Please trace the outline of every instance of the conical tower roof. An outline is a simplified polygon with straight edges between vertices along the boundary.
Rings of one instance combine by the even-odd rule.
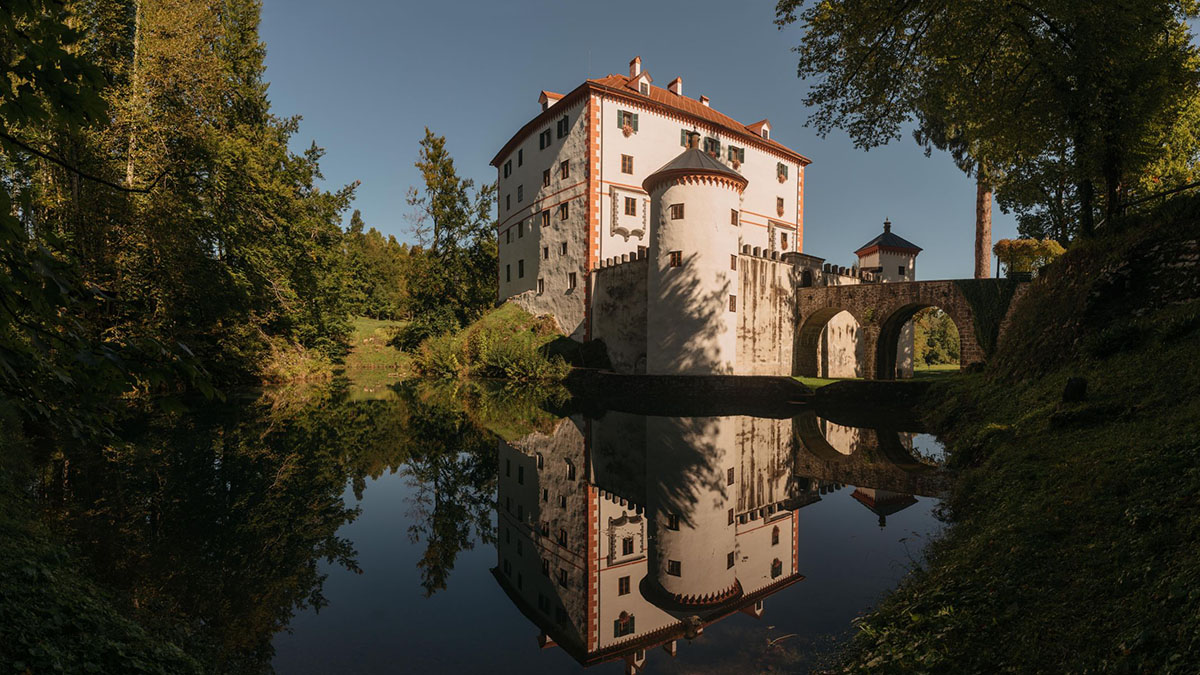
[[[653,187],[663,181],[682,176],[690,176],[703,175],[724,177],[740,185],[741,190],[747,186],[748,180],[738,172],[726,166],[694,145],[698,139],[698,133],[691,138],[692,146],[685,150],[675,158],[648,176],[643,182],[643,188],[648,192],[652,191]]]

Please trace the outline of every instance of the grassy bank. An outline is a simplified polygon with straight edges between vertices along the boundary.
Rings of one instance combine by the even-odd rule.
[[[951,441],[951,463],[963,471],[943,510],[954,525],[944,538],[929,547],[927,561],[862,622],[842,664],[851,672],[1193,672],[1200,659],[1200,364],[1200,232],[1197,202],[1179,202],[1105,237],[1076,247],[1036,282],[1018,306],[1011,329],[984,373],[950,378],[933,384],[926,406],[927,418]],[[1069,377],[1086,379],[1086,397],[1063,397]]]
[[[561,345],[572,342],[559,333],[553,319],[547,316],[535,317],[514,304],[508,303],[490,311],[460,331],[430,338],[424,341],[413,356],[414,370],[424,377],[448,379],[471,377],[500,378],[519,381],[560,380],[565,377],[570,367],[561,351]]]

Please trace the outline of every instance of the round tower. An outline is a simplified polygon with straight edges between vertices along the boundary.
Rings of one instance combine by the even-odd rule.
[[[660,595],[659,603],[664,609],[685,611],[690,607],[719,604],[740,596],[742,588],[738,581],[736,564],[730,564],[731,556],[736,559],[736,526],[731,520],[731,508],[735,503],[734,486],[728,481],[729,472],[734,466],[737,418],[685,418],[647,417],[646,437],[653,450],[647,454],[647,501],[654,535],[648,570]]]
[[[647,310],[647,374],[710,374],[733,373],[736,362],[738,272],[736,268],[740,228],[732,214],[738,211],[747,180],[698,148],[699,133],[689,133],[689,149],[646,178],[642,185],[651,198]]]

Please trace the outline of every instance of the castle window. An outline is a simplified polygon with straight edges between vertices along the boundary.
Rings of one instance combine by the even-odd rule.
[[[622,611],[619,617],[614,620],[614,637],[620,637],[633,634],[635,632],[634,625],[634,616],[624,611]]]
[[[545,290],[544,278],[539,278],[537,281],[537,294],[543,294]]]
[[[568,274],[568,290],[574,290],[577,286],[577,278],[576,273],[573,272]],[[572,469],[572,474],[571,479],[573,479],[573,466]]]
[[[548,227],[550,224],[550,210],[543,210],[541,213],[541,223],[543,227]]]
[[[728,509],[728,525],[733,525],[734,523],[735,513],[733,508]]]
[[[764,126],[762,129],[761,134],[762,138],[769,140],[770,136],[769,135],[769,128],[768,128]]]
[[[561,546],[567,546],[567,533],[565,529],[560,529],[558,540],[558,544]]]
[[[560,163],[560,177],[563,179],[567,179],[569,176],[569,160],[565,160]]]
[[[544,149],[552,144],[551,133],[548,128],[539,135],[539,149]]]
[[[543,594],[539,593],[538,596],[538,610],[544,613],[548,612],[550,604],[547,598]]]
[[[735,209],[731,209],[731,219],[730,223],[735,226],[739,224],[739,212]]]
[[[782,249],[787,250],[788,248],[788,236],[786,232],[781,232],[780,239],[780,245]]]
[[[622,538],[622,555],[630,555],[634,553],[634,538],[631,536]]]
[[[560,254],[562,255],[566,255],[568,250],[568,246],[567,242],[562,242],[560,246],[561,247]]]
[[[544,488],[543,489],[542,496],[542,501],[547,503],[548,499],[548,489]],[[546,533],[547,535],[548,537],[548,533]]]
[[[536,467],[540,470],[544,468],[544,456],[540,453],[536,453]]]
[[[783,180],[787,180],[788,176],[788,166],[781,162],[777,164],[777,178]]]
[[[549,523],[544,521],[541,524],[541,528],[540,532],[542,537],[549,537]]]
[[[729,161],[745,162],[744,148],[730,145],[728,148],[728,157]]]
[[[669,267],[680,267],[682,264],[682,251],[673,251],[669,253]]]
[[[729,312],[736,312],[736,295],[729,295]]]
[[[636,216],[636,199],[632,197],[624,197],[624,211],[625,215]]]
[[[678,514],[667,514],[667,520],[666,525],[667,529],[678,531],[679,529],[679,518]]]
[[[508,230],[506,230],[506,242],[507,244],[511,244],[511,228]]]
[[[783,197],[777,197],[777,211],[778,215],[782,216],[784,212],[785,208],[785,203]]]
[[[628,126],[632,132],[636,133],[638,130],[638,114],[628,111],[619,110],[618,113],[617,126],[620,128],[624,128]]]
[[[550,179],[551,173],[550,169],[543,170],[542,183],[544,187],[548,187],[550,184]]]
[[[518,238],[523,238],[524,232],[525,231],[524,222],[522,221],[515,226],[518,234]]]
[[[506,274],[506,282],[510,282],[511,280],[511,265],[506,264],[505,268]]]
[[[522,484],[523,486],[524,480],[524,466],[518,466],[517,480],[518,484]]]
[[[560,494],[559,499],[559,504],[561,508],[566,508],[567,504],[567,500],[565,495],[564,494]]]
[[[523,185],[519,185],[517,189],[517,199],[518,203],[523,202]]]
[[[681,129],[681,140],[680,144],[683,148],[688,146],[688,131],[685,127],[685,129]]]
[[[576,476],[575,466],[570,460],[566,460],[567,474],[567,480],[575,480]]]
[[[898,270],[898,274],[901,276],[905,276],[906,274],[906,267],[902,265],[903,266],[899,266]]]
[[[710,137],[705,137],[703,145],[703,149],[705,153],[715,156],[720,156],[720,142],[718,139]]]
[[[524,261],[519,259],[518,264],[518,278],[524,278]]]
[[[569,121],[566,115],[557,122],[556,129],[558,138],[562,138],[567,135],[569,128]]]
[[[630,593],[630,576],[625,576],[618,579],[618,595],[626,595]]]
[[[549,247],[547,246],[548,247],[543,247],[543,258],[544,260],[548,260],[549,256]]]
[[[507,178],[511,175],[512,169],[512,161],[508,159],[503,166],[503,177]]]
[[[649,96],[649,84],[644,81],[640,83],[640,93],[644,96]]]
[[[568,579],[568,574],[566,570],[560,568],[559,573],[559,577],[558,582],[560,586],[564,587],[568,587],[569,584]]]
[[[518,161],[517,165],[518,167],[523,165],[523,149],[519,149],[518,152]]]
[[[668,560],[667,567],[667,574],[669,575],[678,577],[681,576],[681,562],[674,560]]]
[[[771,567],[771,577],[775,578],[779,577],[782,573],[782,562],[777,558],[772,561]]]
[[[669,210],[670,214],[670,218],[674,220],[684,218],[684,204],[680,203],[681,204],[674,204],[670,205]]]
[[[778,545],[779,541],[780,534],[780,530],[778,526],[775,526],[772,531],[771,540],[771,545]]]
[[[511,208],[511,194],[506,194],[505,199],[506,207],[505,205],[506,210],[510,210]]]
[[[634,168],[633,157],[629,155],[621,155],[621,172],[627,174],[632,174]]]
[[[737,257],[735,254],[731,254],[731,270],[737,271]],[[730,471],[732,472],[732,468]]]
[[[544,576],[549,577],[550,575],[550,568],[548,559],[542,558],[542,572]]]
[[[568,204],[569,203],[565,202],[559,205],[559,216],[560,220],[567,220],[569,213],[569,209]]]
[[[735,553],[731,551],[727,555],[727,569],[733,568],[735,563]]]
[[[735,467],[730,467],[727,472],[727,485],[733,485],[735,481]]]

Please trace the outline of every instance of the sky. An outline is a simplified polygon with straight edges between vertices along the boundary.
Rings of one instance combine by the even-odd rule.
[[[354,204],[368,225],[411,242],[406,192],[421,183],[414,165],[425,127],[444,137],[460,174],[482,184],[497,179],[489,160],[521,126],[541,111],[536,97],[544,89],[566,94],[588,78],[628,72],[628,62],[638,54],[658,86],[681,75],[686,96],[708,95],[714,108],[746,124],[768,117],[772,124],[772,138],[814,160],[806,170],[804,251],[847,267],[857,262],[852,252],[881,232],[884,218],[892,220],[893,231],[924,249],[917,261],[917,279],[970,278],[973,274],[975,186],[943,152],[929,156],[908,136],[868,152],[860,150],[841,132],[822,138],[804,124],[811,112],[802,104],[807,86],[796,75],[797,58],[792,49],[804,39],[802,27],[775,28],[773,3],[754,0],[735,2],[646,0],[585,3],[575,0],[513,2],[423,2],[374,0],[264,0],[260,33],[267,48],[269,95],[276,115],[303,117],[292,147],[301,151],[314,141],[327,151],[321,165],[328,189],[361,180]],[[1015,219],[993,206],[993,241],[1016,236]]]

